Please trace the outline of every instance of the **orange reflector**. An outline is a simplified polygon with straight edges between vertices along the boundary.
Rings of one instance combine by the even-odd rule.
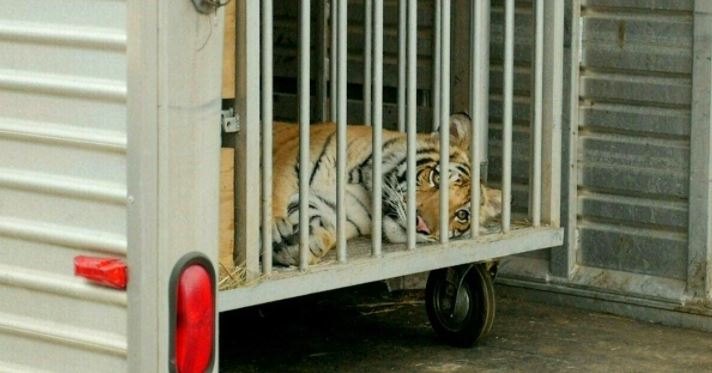
[[[120,289],[125,289],[127,285],[127,266],[122,260],[113,258],[101,258],[82,256],[78,256],[74,258],[75,276],[82,277],[92,282],[109,287]]]
[[[176,292],[176,322],[175,345],[175,364],[179,373],[203,373],[210,367],[213,357],[213,347],[215,331],[215,302],[212,276],[202,264],[190,264],[184,268],[179,277]]]

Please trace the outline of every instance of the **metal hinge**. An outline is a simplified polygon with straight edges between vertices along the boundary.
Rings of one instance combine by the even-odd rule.
[[[239,116],[235,113],[234,109],[230,108],[221,112],[221,128],[224,133],[234,133],[239,132],[240,128],[239,121]]]

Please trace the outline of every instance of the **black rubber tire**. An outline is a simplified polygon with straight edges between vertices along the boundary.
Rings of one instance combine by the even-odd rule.
[[[494,322],[496,310],[496,306],[494,285],[494,278],[492,275],[492,271],[488,270],[484,264],[477,266],[482,280],[483,291],[488,297],[488,304],[486,308],[487,311],[485,327],[482,332],[480,338],[486,337],[491,331]]]
[[[449,276],[447,268],[430,272],[426,287],[426,310],[432,327],[437,334],[448,344],[459,347],[470,347],[490,332],[493,324],[495,313],[495,295],[491,277],[484,265],[477,264],[469,270],[463,282],[460,295],[462,302],[459,309],[453,311],[452,302],[456,288]]]

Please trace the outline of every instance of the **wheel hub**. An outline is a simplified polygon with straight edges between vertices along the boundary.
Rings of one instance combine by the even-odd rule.
[[[435,298],[435,307],[439,318],[443,326],[450,330],[455,331],[461,329],[462,325],[466,320],[470,309],[472,300],[469,288],[465,286],[456,287],[455,284],[444,282]]]

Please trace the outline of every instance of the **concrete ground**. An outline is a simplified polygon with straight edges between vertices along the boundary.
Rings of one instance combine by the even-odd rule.
[[[473,348],[465,349],[450,347],[438,340],[428,323],[421,292],[413,292],[389,294],[380,283],[301,298],[252,309],[233,311],[222,315],[220,321],[220,372],[480,372],[493,371],[516,372],[583,371],[610,372],[712,372],[712,334],[645,323],[604,314],[529,302],[498,296],[495,324],[490,335]]]

